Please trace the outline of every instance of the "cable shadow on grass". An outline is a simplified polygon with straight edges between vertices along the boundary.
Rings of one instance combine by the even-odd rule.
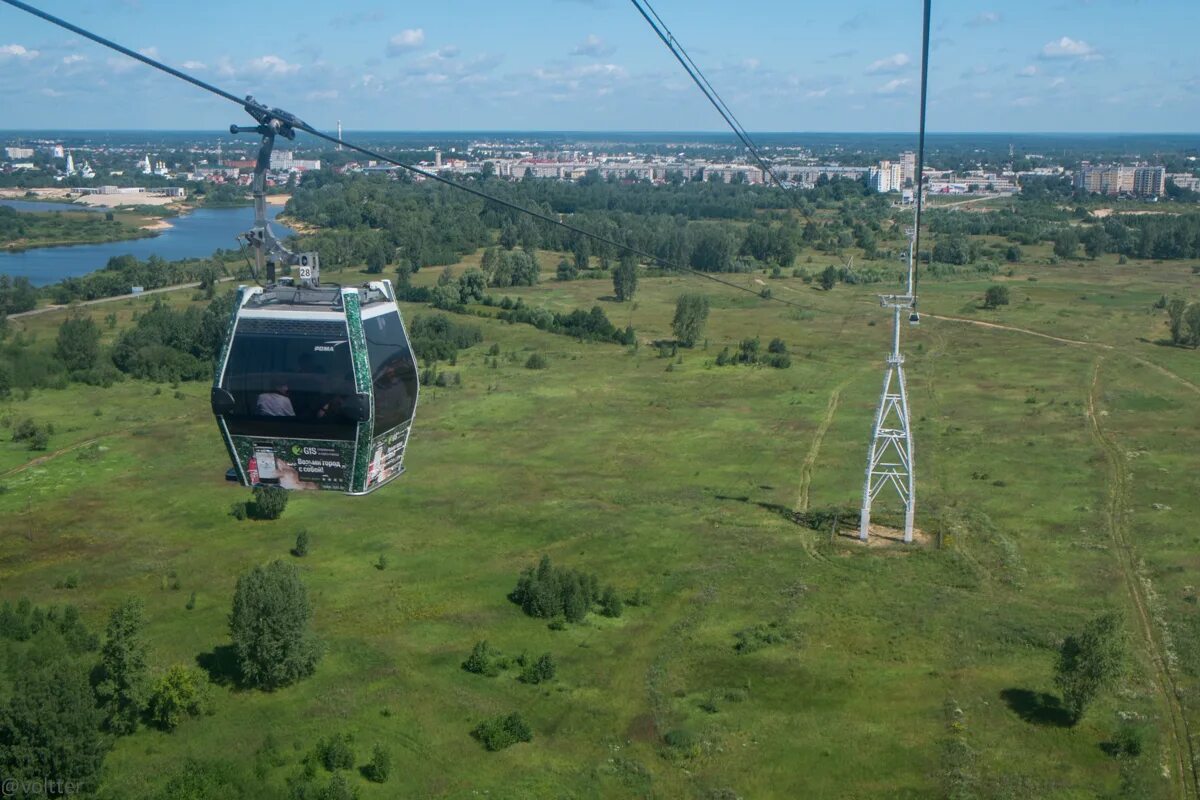
[[[1060,727],[1071,727],[1073,723],[1070,715],[1062,705],[1060,698],[1052,694],[1017,688],[1009,688],[1000,692],[1000,696],[1013,712],[1030,724]]]

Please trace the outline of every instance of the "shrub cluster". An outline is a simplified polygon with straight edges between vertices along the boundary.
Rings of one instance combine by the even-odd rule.
[[[482,743],[490,751],[498,751],[520,742],[528,742],[532,740],[532,730],[517,711],[506,716],[502,715],[493,717],[483,721],[472,731],[472,736]]]
[[[29,418],[14,423],[11,434],[11,440],[18,443],[23,442],[27,444],[28,449],[35,451],[43,451],[47,449],[50,437],[54,432],[54,427],[52,423],[38,424]]]
[[[788,351],[786,343],[781,339],[775,338],[769,342],[766,353],[762,352],[760,338],[741,340],[737,353],[732,353],[729,347],[725,347],[717,357],[716,366],[737,365],[754,365],[761,364],[780,369],[785,369],[791,367],[791,357]]]
[[[582,341],[596,341],[630,345],[636,338],[632,327],[620,330],[614,326],[600,306],[593,306],[589,312],[577,309],[565,314],[553,312],[543,308],[536,308],[525,305],[523,299],[519,298],[514,302],[506,297],[500,302],[501,311],[497,317],[505,322],[529,324],[547,332],[570,336]]]
[[[413,319],[409,331],[411,342],[416,355],[425,362],[454,360],[460,350],[469,348],[482,341],[482,332],[478,326],[459,323],[444,314],[433,314],[426,316],[418,316]]]
[[[599,583],[595,575],[574,570],[553,567],[548,556],[543,556],[538,565],[524,569],[509,597],[511,601],[520,605],[525,613],[533,617],[546,618],[564,617],[568,622],[580,622],[601,598]]]

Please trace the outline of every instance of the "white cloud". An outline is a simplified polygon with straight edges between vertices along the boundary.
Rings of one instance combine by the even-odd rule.
[[[86,60],[86,57],[78,54],[70,54],[62,58],[61,63],[66,66],[69,66]]]
[[[10,58],[14,58],[24,60],[30,60],[36,58],[40,54],[38,50],[30,50],[19,44],[9,44],[7,45],[0,45],[0,61],[6,60]]]
[[[387,48],[388,55],[396,56],[423,46],[425,39],[425,32],[420,28],[404,30],[390,38]]]
[[[265,55],[249,61],[246,67],[248,72],[273,76],[283,76],[295,73],[301,69],[300,65],[290,63],[275,55]]]
[[[968,24],[973,27],[980,27],[998,24],[1002,19],[1000,12],[988,11],[984,11],[976,15]]]
[[[824,98],[830,91],[829,86],[821,89],[808,90],[805,95],[806,98],[815,99]]]
[[[336,100],[339,95],[338,90],[317,90],[308,92],[305,96],[305,99],[309,101],[330,100]]]
[[[40,90],[40,93],[44,96],[52,98],[56,98],[64,96],[63,92],[47,87],[45,87]]]
[[[873,62],[866,70],[867,74],[886,73],[893,73],[901,71],[911,63],[910,57],[904,53],[897,53],[893,55]]]
[[[1092,46],[1081,40],[1074,40],[1066,35],[1057,40],[1049,42],[1043,46],[1040,56],[1045,59],[1074,59],[1093,60],[1101,58]]]
[[[155,46],[149,46],[151,47],[144,48],[139,51],[141,54],[154,59],[158,59],[159,55],[158,48]]]
[[[1020,77],[1035,77],[1038,73],[1038,68],[1034,65],[1029,65],[1018,71],[1017,76]]]
[[[875,90],[875,94],[886,95],[895,94],[912,83],[911,79],[905,78],[901,79],[892,79]]]
[[[1066,78],[1062,77],[1057,77],[1052,79],[1049,84],[1050,88],[1056,88],[1061,86],[1066,83]]]
[[[584,41],[577,45],[572,51],[571,55],[599,58],[605,57],[615,52],[616,48],[605,43],[603,39],[594,34],[589,34]]]
[[[182,63],[181,67],[188,70],[199,71],[207,69],[207,65],[203,62],[195,60],[189,60]]]

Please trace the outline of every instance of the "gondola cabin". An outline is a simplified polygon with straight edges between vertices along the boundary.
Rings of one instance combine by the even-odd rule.
[[[418,398],[418,377],[414,355],[389,280],[351,288],[334,286],[298,287],[290,284],[239,288],[232,323],[219,361],[211,394],[212,409],[233,463],[232,476],[246,486],[275,485],[288,489],[334,490],[356,495],[369,493],[399,476]]]

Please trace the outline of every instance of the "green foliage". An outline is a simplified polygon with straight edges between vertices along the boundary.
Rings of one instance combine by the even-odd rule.
[[[325,769],[332,772],[343,769],[353,769],[355,762],[355,757],[352,746],[353,738],[348,734],[332,734],[321,739],[317,744],[314,751],[317,759]]]
[[[605,616],[611,618],[618,618],[622,616],[624,603],[621,597],[611,585],[606,586],[600,598],[601,613]]]
[[[1186,300],[1174,296],[1166,305],[1171,340],[1173,344],[1183,344],[1185,337],[1184,317],[1187,306]]]
[[[469,348],[481,342],[483,338],[480,327],[456,322],[444,314],[434,314],[414,318],[409,329],[411,343],[417,356],[425,362],[440,361],[449,361],[455,358],[460,350]]]
[[[306,529],[303,529],[298,532],[292,554],[297,557],[305,557],[308,553],[310,541],[310,535]]]
[[[203,761],[187,756],[180,768],[172,774],[160,794],[154,795],[155,800],[247,800],[258,795],[251,787],[245,787],[229,764],[222,761]]]
[[[0,638],[17,642],[24,642],[44,631],[48,631],[60,637],[69,653],[79,654],[96,650],[99,645],[99,638],[82,623],[78,608],[69,604],[60,608],[53,606],[45,609],[34,606],[27,598],[22,598],[14,605],[6,600],[0,607]]]
[[[529,356],[524,365],[526,369],[535,370],[540,370],[548,368],[549,365],[547,359],[539,353],[535,352]]]
[[[984,294],[983,307],[989,309],[994,309],[1004,305],[1009,305],[1010,299],[1010,295],[1008,287],[1000,284],[994,284],[988,287]]]
[[[96,695],[104,714],[104,724],[107,729],[119,735],[129,734],[137,729],[141,712],[145,706],[148,686],[147,645],[144,638],[143,602],[131,597],[117,607],[110,615],[96,675]]]
[[[578,277],[579,271],[574,263],[562,257],[557,265],[556,270],[556,279],[560,281],[570,281],[574,280]]]
[[[828,291],[832,290],[839,280],[840,272],[836,266],[829,265],[818,276],[819,283],[823,290]]]
[[[551,653],[545,653],[536,660],[530,663],[526,663],[519,677],[520,681],[530,684],[537,684],[553,680],[556,675],[557,667]]]
[[[499,661],[499,653],[489,645],[486,640],[481,640],[475,644],[470,654],[462,664],[462,669],[468,672],[495,678],[500,672]]]
[[[702,335],[709,312],[709,301],[706,296],[696,293],[686,293],[679,296],[676,301],[675,311],[672,323],[672,329],[675,337],[682,346],[693,347]]]
[[[28,417],[17,422],[13,425],[10,437],[13,442],[24,442],[31,451],[43,451],[47,449],[50,437],[54,432],[53,423],[38,424]]]
[[[154,685],[150,692],[147,708],[149,719],[162,730],[172,731],[187,718],[200,716],[211,712],[211,689],[207,674],[195,668],[177,664],[170,667]]]
[[[769,343],[766,353],[762,351],[760,340],[756,337],[751,339],[745,339],[740,342],[737,353],[731,353],[728,347],[724,348],[718,355],[715,362],[717,366],[736,365],[766,365],[774,368],[785,369],[791,367],[791,358],[786,343],[781,339],[775,338]]]
[[[623,252],[617,266],[613,271],[612,277],[615,295],[618,302],[632,301],[636,291],[638,279],[636,261],[631,253]]]
[[[497,317],[501,320],[512,323],[524,323],[552,333],[571,336],[582,341],[605,341],[623,344],[632,344],[634,340],[633,330],[629,327],[623,332],[617,329],[599,306],[595,306],[587,313],[578,308],[566,314],[553,312],[542,308],[532,308],[525,305],[521,298],[515,303],[507,306],[502,302],[500,307],[505,308]]]
[[[1053,253],[1058,257],[1065,259],[1072,259],[1077,257],[1077,252],[1079,244],[1079,239],[1076,233],[1070,228],[1063,228],[1054,237]]]
[[[157,299],[151,309],[138,316],[135,326],[122,331],[113,348],[112,361],[120,371],[134,377],[161,382],[207,379],[211,377],[212,364],[223,345],[233,306],[233,294],[227,293],[214,299],[203,309],[191,306],[183,310],[174,309]]]
[[[279,486],[269,485],[260,485],[254,487],[252,491],[252,500],[247,507],[248,515],[254,519],[263,520],[276,520],[282,516],[287,506],[289,497],[288,491]]]
[[[505,716],[501,715],[493,717],[482,722],[472,731],[472,736],[482,743],[488,751],[498,751],[518,743],[532,741],[532,730],[517,711]]]
[[[28,278],[23,276],[14,278],[6,274],[0,274],[0,316],[6,316],[32,310],[36,307],[38,295],[37,290]]]
[[[312,612],[306,589],[296,568],[281,561],[275,561],[265,567],[258,566],[238,579],[230,621],[230,631],[241,677],[247,685],[267,690],[283,687],[313,672],[320,657],[320,647],[309,628]]]
[[[598,582],[594,575],[559,568],[552,565],[548,556],[543,556],[538,565],[524,569],[508,599],[521,606],[523,611],[530,616],[551,619],[562,616],[568,622],[581,622],[600,597]]]
[[[790,634],[777,623],[759,623],[751,627],[736,632],[734,649],[737,654],[742,655],[751,653],[768,646],[785,642],[790,638]]]
[[[971,259],[970,249],[966,240],[960,236],[951,236],[951,237],[939,239],[935,244],[932,251],[932,261],[937,262],[958,265],[967,264]]]
[[[11,686],[6,702],[0,708],[0,776],[21,782],[60,779],[94,787],[109,743],[99,730],[105,714],[96,705],[85,664],[52,652],[40,653],[34,652],[14,663]]]
[[[1125,640],[1120,618],[1111,612],[1099,616],[1088,622],[1080,632],[1066,637],[1060,648],[1055,674],[1055,682],[1063,695],[1063,705],[1074,724],[1080,721],[1089,706],[1100,693],[1112,687],[1124,672]]]
[[[100,330],[91,317],[79,309],[74,309],[59,327],[56,339],[55,356],[71,372],[90,370],[96,365],[99,357]]]
[[[390,776],[392,763],[390,754],[381,744],[376,744],[373,749],[371,759],[363,768],[363,774],[369,781],[382,784],[387,782]]]

